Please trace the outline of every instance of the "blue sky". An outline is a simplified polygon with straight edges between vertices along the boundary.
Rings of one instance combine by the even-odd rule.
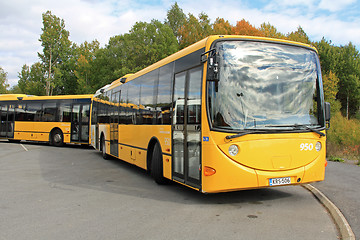
[[[18,75],[23,64],[30,65],[39,60],[36,53],[42,51],[41,45],[38,40],[41,34],[42,20],[42,13],[51,10],[53,14],[65,20],[66,28],[70,33],[70,40],[79,44],[85,41],[99,40],[102,46],[106,44],[110,37],[128,32],[137,21],[151,21],[151,19],[165,20],[167,12],[175,2],[170,0],[133,0],[34,0],[30,1],[20,0],[0,0],[0,65],[8,74],[9,83],[13,86],[17,83]],[[296,30],[298,26],[302,27],[312,41],[319,41],[323,37],[337,45],[346,45],[351,41],[360,51],[360,0],[275,0],[271,1],[259,0],[223,0],[219,1],[203,0],[178,0],[178,4],[183,10],[185,14],[191,13],[196,16],[203,11],[207,14],[213,22],[217,17],[222,17],[234,25],[243,18],[256,27],[267,21],[275,26],[279,31],[285,34]]]

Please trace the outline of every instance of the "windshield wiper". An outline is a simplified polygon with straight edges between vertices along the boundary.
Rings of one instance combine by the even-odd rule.
[[[245,135],[252,134],[263,133],[263,131],[246,131],[248,132],[243,132],[233,135],[229,135],[225,137],[227,140],[234,139],[232,138],[237,138]]]
[[[307,129],[318,134],[323,137],[323,136],[327,136],[325,134],[318,130],[310,127],[308,125],[302,124],[295,124],[291,125],[268,125],[265,127],[292,127],[295,129],[293,130],[300,129],[302,127]]]

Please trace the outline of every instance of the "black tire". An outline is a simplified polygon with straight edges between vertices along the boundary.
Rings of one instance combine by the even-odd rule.
[[[101,138],[101,151],[103,159],[107,160],[109,159],[109,155],[107,154],[106,153],[106,148],[105,139],[103,138]]]
[[[58,147],[60,147],[64,145],[64,143],[63,134],[61,130],[57,129],[53,131],[51,135],[51,145]]]
[[[158,143],[156,143],[154,147],[153,152],[151,164],[151,175],[157,184],[161,185],[168,184],[169,182],[169,180],[163,177],[163,158],[162,154],[161,149]]]

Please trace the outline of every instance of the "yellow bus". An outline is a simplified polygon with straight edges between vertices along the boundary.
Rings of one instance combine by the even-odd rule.
[[[53,96],[32,96],[21,94],[5,94],[0,96],[0,115],[1,119],[0,132],[0,138],[5,138],[12,142],[19,142],[22,140],[48,142],[52,145],[57,146],[61,146],[65,143],[69,143],[90,144],[89,139],[89,134],[91,106],[93,95],[75,95]]]
[[[241,36],[210,36],[132,75],[126,76],[98,90],[94,97],[91,130],[92,145],[103,153],[104,159],[110,155],[148,170],[157,183],[164,183],[171,180],[205,193],[211,193],[285,185],[294,185],[324,180],[326,161],[326,139],[325,132],[330,120],[329,104],[324,102],[320,64],[316,49],[306,44],[268,38]]]

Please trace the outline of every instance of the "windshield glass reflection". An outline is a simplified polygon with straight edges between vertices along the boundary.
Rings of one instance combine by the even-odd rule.
[[[322,127],[321,116],[318,116],[317,109],[322,109],[317,87],[317,66],[316,53],[307,49],[293,46],[260,42],[234,41],[218,42],[216,47],[219,58],[219,82],[209,82],[208,87],[209,108],[212,127],[231,130],[258,129],[292,129],[301,126]]]

